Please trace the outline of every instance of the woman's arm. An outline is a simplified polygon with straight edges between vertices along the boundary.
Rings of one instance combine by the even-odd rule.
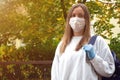
[[[98,74],[105,77],[109,77],[112,76],[113,72],[114,74],[115,68],[114,60],[109,47],[105,41],[101,36],[98,36],[94,45],[95,52],[96,54],[94,58],[94,59],[91,60],[91,62],[94,68]]]
[[[58,73],[59,75],[59,61],[60,49],[61,42],[60,42],[57,47],[55,53],[55,54],[52,65],[51,72],[51,80],[58,80],[59,76]]]

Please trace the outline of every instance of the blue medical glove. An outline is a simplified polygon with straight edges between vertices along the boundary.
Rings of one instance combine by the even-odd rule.
[[[92,45],[90,44],[86,44],[88,45],[84,45],[83,48],[86,52],[87,55],[90,60],[94,58],[95,57],[95,53]]]

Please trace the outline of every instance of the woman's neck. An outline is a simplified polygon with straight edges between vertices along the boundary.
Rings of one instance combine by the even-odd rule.
[[[82,36],[83,34],[83,30],[79,31],[81,32],[73,32],[73,35],[76,36]]]

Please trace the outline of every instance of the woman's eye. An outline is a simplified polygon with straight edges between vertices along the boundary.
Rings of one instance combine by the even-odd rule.
[[[78,17],[85,17],[81,14],[79,14]]]

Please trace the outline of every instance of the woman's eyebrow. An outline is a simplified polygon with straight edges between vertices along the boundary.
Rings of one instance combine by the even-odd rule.
[[[74,13],[73,11],[72,15],[75,15],[76,14],[80,16],[84,16],[84,14],[82,13]]]
[[[84,16],[84,14],[80,13],[77,15]]]

